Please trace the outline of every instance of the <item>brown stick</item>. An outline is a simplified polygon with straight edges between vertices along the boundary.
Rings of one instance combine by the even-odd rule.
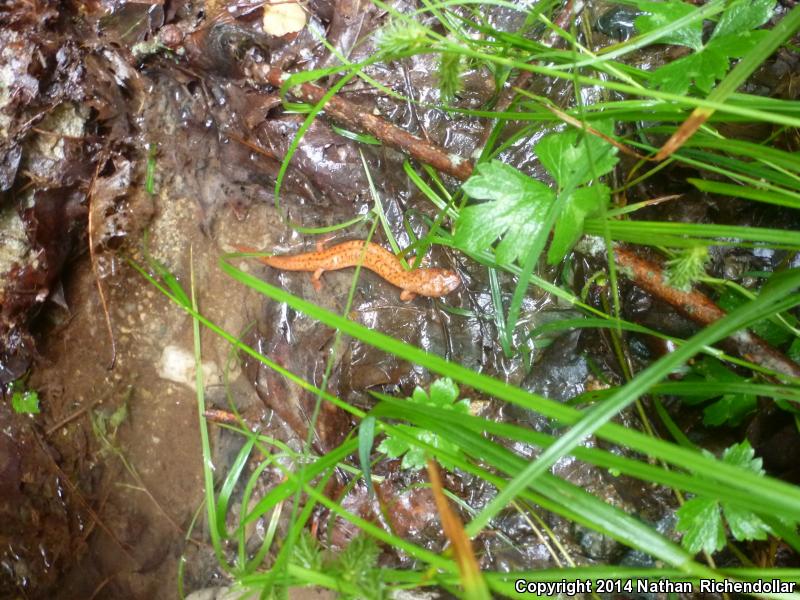
[[[101,168],[105,164],[106,160],[105,151],[98,160],[87,194],[88,216],[88,223],[87,230],[90,261],[92,269],[102,306],[111,347],[111,355],[110,362],[107,369],[112,371],[116,363],[117,356],[116,343],[106,297],[97,266],[97,259],[94,247],[93,234],[94,230],[93,225],[93,217],[94,207],[92,202],[93,198],[95,184]]]
[[[223,410],[221,409],[209,408],[204,411],[204,417],[208,420],[212,422],[233,425],[241,425],[241,419],[235,414],[229,411]]]
[[[640,257],[631,251],[621,247],[616,247],[614,251],[617,264],[624,269],[622,273],[633,281],[641,288],[661,300],[669,304],[681,313],[695,322],[702,325],[709,325],[727,314],[704,294],[695,290],[684,292],[668,285],[663,274],[662,268],[658,265]]]
[[[666,281],[660,266],[639,256],[627,249],[617,246],[614,251],[617,264],[624,269],[623,274],[638,286],[657,298],[669,304],[679,312],[700,325],[708,325],[724,317],[726,313],[703,293],[695,290],[684,292],[671,287]],[[731,335],[724,343],[726,347],[731,348],[742,357],[754,363],[791,377],[800,378],[800,366],[786,356],[769,345],[766,341],[746,330],[742,330]]]
[[[325,113],[340,124],[373,135],[388,145],[403,151],[414,158],[458,179],[465,180],[471,176],[473,168],[471,162],[457,155],[449,153],[437,146],[419,138],[352,103],[338,96],[334,96],[326,102],[324,109]],[[289,75],[277,68],[259,64],[251,67],[250,74],[255,80],[265,82],[277,87],[281,87]],[[328,91],[324,88],[310,83],[304,83],[293,87],[289,90],[291,94],[308,102],[319,103]]]

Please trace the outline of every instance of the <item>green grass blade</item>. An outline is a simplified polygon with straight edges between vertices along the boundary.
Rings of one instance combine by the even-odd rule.
[[[757,244],[767,244],[776,249],[800,250],[800,232],[795,231],[753,227],[706,224],[642,221],[628,221],[592,219],[585,219],[584,230],[588,234],[602,236],[607,222],[608,231],[614,240],[650,245],[659,245],[663,238],[669,239],[667,246],[680,247],[689,247],[693,245],[737,246]]]
[[[778,189],[766,190],[714,181],[692,178],[688,178],[687,182],[693,185],[699,190],[703,192],[747,199],[774,205],[783,206],[796,209],[800,208],[800,196]]]

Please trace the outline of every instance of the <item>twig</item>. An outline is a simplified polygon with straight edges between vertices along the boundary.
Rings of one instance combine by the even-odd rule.
[[[700,325],[709,325],[727,314],[703,293],[695,290],[684,292],[671,287],[666,281],[660,266],[639,256],[627,249],[617,246],[614,251],[617,263],[626,270],[625,275],[638,286],[657,298],[669,304],[679,312]],[[791,377],[800,378],[800,366],[783,354],[772,347],[764,339],[744,329],[731,335],[725,342],[744,358],[754,363]]]
[[[241,425],[241,420],[235,413],[221,409],[209,408],[204,411],[204,417],[211,422],[233,425]]]
[[[431,490],[439,515],[442,528],[452,548],[454,556],[462,581],[470,581],[473,590],[478,590],[473,597],[489,597],[488,590],[485,581],[482,577],[479,565],[471,542],[457,513],[453,510],[444,493],[444,487],[437,464],[433,459],[427,459],[427,470],[431,484]]]
[[[86,413],[98,403],[102,402],[102,398],[98,398],[87,405],[82,407],[63,418],[50,427],[44,432],[46,437],[49,437],[66,425]]]
[[[96,255],[94,251],[93,232],[93,210],[92,201],[95,184],[101,167],[105,161],[103,156],[99,159],[91,181],[87,195],[88,221],[88,241],[91,265],[97,288],[99,293],[111,346],[111,360],[107,370],[111,370],[115,367],[117,353],[115,340],[106,298],[104,290],[98,273]]]
[[[92,594],[88,600],[94,600],[108,583],[110,583],[113,578],[117,577],[119,573],[112,573],[106,577],[103,581],[99,583]]]
[[[329,99],[324,108],[326,115],[343,125],[373,135],[388,145],[403,151],[414,158],[458,179],[465,180],[471,176],[473,167],[469,161],[457,155],[449,153],[434,144],[421,139],[356,105],[338,96],[334,96]],[[280,69],[261,64],[253,64],[249,70],[249,75],[255,80],[280,88],[289,76]],[[310,83],[303,83],[288,89],[291,94],[308,102],[317,103],[321,101],[327,92],[326,88]]]

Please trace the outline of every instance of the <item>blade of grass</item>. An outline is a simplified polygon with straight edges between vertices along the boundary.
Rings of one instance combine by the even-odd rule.
[[[670,241],[665,245],[675,247],[689,247],[693,245],[742,246],[756,244],[767,244],[776,249],[800,250],[800,232],[786,230],[752,227],[709,224],[681,223],[669,222],[604,220],[591,218],[584,221],[584,230],[586,234],[602,236],[606,222],[609,232],[614,240],[650,245],[661,245],[662,238],[666,238]]]
[[[693,185],[699,190],[703,192],[748,199],[769,204],[794,208],[800,208],[800,195],[792,194],[780,189],[766,190],[714,181],[692,178],[687,178],[687,182]]]
[[[519,442],[546,449],[554,443],[555,437],[512,424],[487,421],[471,415],[458,414],[428,406],[422,407],[380,394],[374,394],[384,403],[377,406],[369,413],[380,417],[401,419],[432,431],[452,442],[479,461],[485,461],[488,455],[507,450],[496,442],[475,438],[489,433],[514,442]],[[591,447],[578,446],[570,454],[576,458],[591,464],[650,482],[713,498],[722,492],[718,484],[694,475],[666,469],[660,466]],[[725,500],[757,513],[762,512],[762,506],[747,492],[736,490],[724,490]],[[517,458],[504,462],[508,474],[513,475],[526,466],[526,462]],[[642,539],[640,535],[633,540],[620,540],[629,545],[637,543]],[[532,489],[528,490],[542,492],[540,488]],[[448,427],[441,427],[447,421]],[[436,448],[429,451],[435,454]]]
[[[192,318],[193,343],[195,366],[195,383],[200,437],[203,461],[203,473],[209,533],[215,553],[219,563],[226,571],[230,571],[231,567],[226,560],[217,524],[216,505],[214,497],[213,465],[207,425],[204,415],[205,411],[204,386],[201,349],[200,324],[197,318]],[[192,252],[190,247],[190,279],[191,309],[194,314],[198,313],[198,308],[196,296]],[[178,294],[179,302],[183,302],[186,293]]]

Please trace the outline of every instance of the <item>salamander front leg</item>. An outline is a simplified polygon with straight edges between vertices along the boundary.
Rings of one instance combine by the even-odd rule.
[[[315,242],[315,248],[317,252],[324,252],[326,244],[333,240],[335,236],[331,234],[332,235],[327,235],[320,239]]]
[[[408,290],[403,290],[400,295],[400,297],[401,301],[405,302],[409,302],[415,298],[416,294]]]
[[[311,281],[314,288],[317,292],[320,292],[323,286],[321,279],[325,269],[320,268],[315,271],[311,277]]]

